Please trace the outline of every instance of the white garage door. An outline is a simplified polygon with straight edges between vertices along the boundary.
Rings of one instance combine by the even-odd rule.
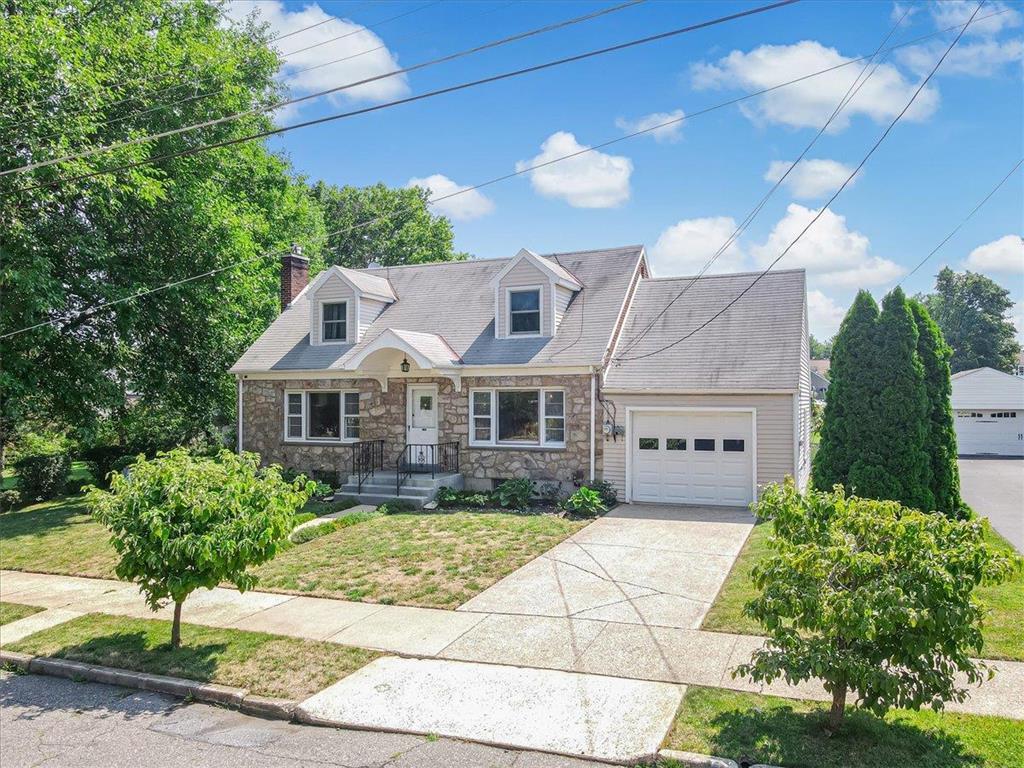
[[[1024,455],[1024,411],[977,411],[957,410],[955,419],[958,453],[965,455],[991,454],[995,455],[1016,456]]]
[[[753,431],[753,414],[728,412],[644,412],[632,413],[630,436],[631,474],[630,498],[637,501],[743,506],[752,502],[754,440]]]

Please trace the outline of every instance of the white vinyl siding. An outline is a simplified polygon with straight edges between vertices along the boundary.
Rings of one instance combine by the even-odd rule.
[[[359,301],[359,310],[358,337],[355,341],[361,340],[371,325],[389,305],[387,302],[379,300],[361,297]]]
[[[314,345],[320,345],[326,343],[322,337],[322,304],[342,302],[346,302],[346,313],[347,343],[354,343],[354,330],[356,326],[356,313],[357,299],[351,288],[341,278],[332,276],[322,284],[310,298],[311,317],[310,322],[310,342]]]
[[[618,425],[624,427],[626,408],[633,406],[686,407],[711,408],[715,406],[756,409],[756,433],[757,447],[756,481],[759,487],[772,482],[778,482],[794,472],[794,397],[790,394],[702,394],[686,395],[664,394],[605,394],[609,408],[616,412]],[[603,479],[615,485],[621,497],[625,499],[626,449],[624,437],[620,435],[614,440],[605,437],[603,456]]]
[[[555,289],[554,310],[554,315],[555,330],[556,332],[568,307],[574,292],[562,285],[556,285]]]
[[[551,324],[551,283],[547,275],[524,259],[507,273],[499,282],[497,292],[496,334],[498,338],[510,338],[508,327],[508,289],[525,288],[538,288],[540,292],[541,329],[540,335],[545,337],[553,335]]]

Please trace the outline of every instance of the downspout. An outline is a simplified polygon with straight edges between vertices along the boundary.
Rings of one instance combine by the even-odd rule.
[[[595,483],[596,445],[596,438],[594,425],[596,413],[595,407],[596,389],[596,381],[597,373],[592,370],[591,381],[590,404],[590,417],[589,421],[590,439],[589,482]]]
[[[237,453],[240,454],[243,452],[243,378],[239,375],[237,381],[237,428],[236,432],[237,442]]]

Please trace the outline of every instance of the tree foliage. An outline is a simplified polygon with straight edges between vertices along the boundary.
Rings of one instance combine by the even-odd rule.
[[[830,359],[832,352],[833,340],[828,340],[824,342],[820,341],[812,335],[809,337],[810,353],[811,359],[820,360],[825,360]]]
[[[773,521],[774,535],[768,540],[770,555],[754,567],[753,580],[760,594],[746,605],[745,613],[761,623],[768,637],[766,645],[735,673],[765,683],[781,678],[792,684],[818,678],[833,697],[830,730],[839,729],[848,690],[856,694],[856,703],[880,715],[891,707],[940,709],[946,701],[963,701],[968,694],[961,682],[978,683],[985,677],[986,666],[971,657],[982,652],[981,627],[984,611],[972,594],[979,584],[1000,582],[1009,576],[1015,564],[984,543],[981,522],[956,520],[908,509],[895,502],[847,497],[842,488],[799,494],[791,480],[780,486],[768,486],[757,505],[758,518]]]
[[[917,353],[924,369],[924,377],[927,400],[927,435],[925,445],[929,458],[929,470],[930,484],[935,509],[952,516],[966,514],[960,496],[960,486],[957,456],[956,436],[951,405],[951,383],[949,361],[952,351],[945,342],[941,331],[923,304],[912,299],[909,303],[918,331]]]
[[[989,367],[1006,372],[1012,372],[1021,349],[1012,323],[1006,316],[1014,305],[1009,292],[987,276],[969,271],[958,273],[947,267],[937,275],[935,293],[919,297],[941,330],[946,341],[952,349],[950,368],[953,373],[980,367]]]
[[[225,450],[215,457],[200,457],[178,448],[150,460],[141,459],[132,465],[130,475],[112,474],[109,492],[90,487],[86,499],[96,519],[111,530],[113,545],[120,558],[115,570],[120,579],[137,582],[154,611],[170,599],[175,607],[171,646],[179,646],[181,605],[196,588],[211,588],[228,581],[244,592],[255,584],[257,578],[246,570],[272,558],[291,530],[293,514],[306,503],[315,485],[301,477],[289,483],[282,479],[278,467],[260,468],[257,454],[237,455]]]
[[[306,185],[292,178],[288,164],[260,143],[245,143],[73,182],[70,178],[268,128],[270,119],[258,113],[237,121],[155,140],[26,173],[0,177],[0,288],[0,328],[9,331],[54,319],[55,323],[2,341],[2,413],[5,430],[31,416],[82,426],[125,405],[129,391],[188,417],[192,424],[209,424],[232,415],[235,390],[226,370],[276,315],[278,260],[265,255],[297,241],[314,254],[324,231],[321,214]],[[71,0],[57,6],[46,0],[17,0],[0,11],[0,167],[11,168],[260,106],[280,96],[275,76],[280,61],[267,44],[267,30],[249,24],[223,25],[218,7],[202,0],[138,0],[129,4]],[[90,308],[213,269],[224,271],[94,313]]]
[[[323,209],[328,235],[324,257],[327,263],[353,268],[364,268],[373,262],[386,266],[457,260],[465,260],[467,254],[453,252],[453,230],[448,218],[431,214],[426,204],[430,196],[427,190],[420,188],[392,188],[379,184],[361,188],[350,186],[339,187],[318,181],[312,188],[313,194]]]

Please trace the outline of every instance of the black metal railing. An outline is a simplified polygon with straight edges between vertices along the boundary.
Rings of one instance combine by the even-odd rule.
[[[385,440],[368,440],[352,444],[352,474],[356,479],[356,486],[361,494],[363,483],[378,470],[383,470],[384,464]]]
[[[457,440],[438,444],[406,444],[396,463],[396,496],[399,496],[402,485],[414,474],[430,474],[432,478],[439,474],[458,473],[460,464],[460,445]]]

